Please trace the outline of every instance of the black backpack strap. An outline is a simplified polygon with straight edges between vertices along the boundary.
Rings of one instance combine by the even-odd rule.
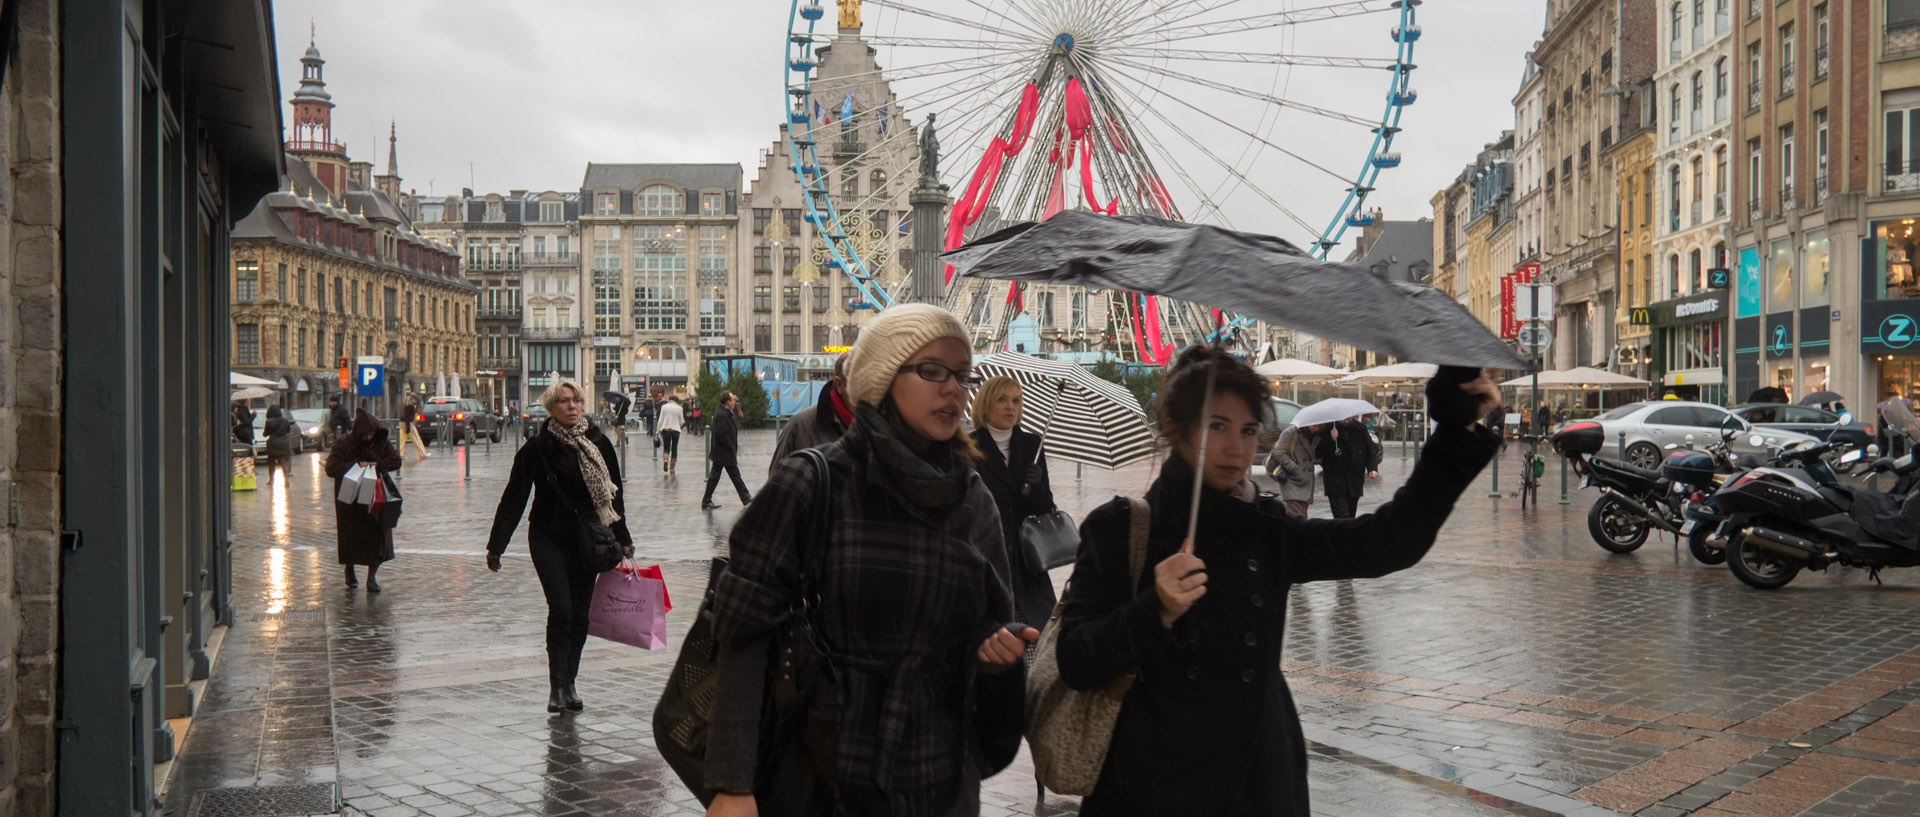
[[[824,453],[816,448],[808,448],[795,453],[807,458],[814,467],[816,482],[813,499],[812,525],[808,535],[801,537],[801,595],[804,606],[818,604],[820,590],[819,579],[824,569],[824,554],[831,536],[829,528],[832,488],[830,465]]]

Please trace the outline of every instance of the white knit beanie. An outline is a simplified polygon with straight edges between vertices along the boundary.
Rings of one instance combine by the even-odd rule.
[[[903,304],[888,307],[861,327],[855,343],[846,356],[846,378],[849,394],[855,405],[865,403],[878,407],[885,398],[900,367],[922,348],[940,338],[952,337],[970,346],[969,336],[958,318],[948,310],[927,304]]]

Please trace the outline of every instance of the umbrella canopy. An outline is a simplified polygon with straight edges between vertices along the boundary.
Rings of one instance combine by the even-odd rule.
[[[1043,222],[1018,224],[946,253],[944,257],[964,274],[983,278],[1073,285],[1100,290],[1125,290],[1182,299],[1301,330],[1314,335],[1390,354],[1397,358],[1447,364],[1522,369],[1526,363],[1449,295],[1429,287],[1391,282],[1359,266],[1318,261],[1282,239],[1141,215],[1107,216],[1069,209]]]
[[[275,390],[264,386],[248,386],[233,392],[230,399],[234,401],[242,401],[269,398],[275,394]]]
[[[1256,373],[1268,378],[1311,380],[1326,380],[1335,379],[1348,374],[1348,370],[1335,368],[1296,359],[1277,359],[1262,364],[1255,369]]]
[[[1112,469],[1150,458],[1154,439],[1140,404],[1129,389],[1090,374],[1078,365],[1003,351],[977,360],[973,367],[984,376],[1010,376],[1022,385],[1024,427],[1043,437],[1043,449],[1052,458]]]
[[[1798,404],[1805,406],[1809,406],[1846,401],[1845,397],[1835,392],[1823,390],[1811,393],[1804,397]]]
[[[1777,387],[1764,387],[1756,390],[1749,395],[1747,402],[1752,403],[1761,403],[1765,402],[1776,403],[1785,403],[1789,402],[1788,396],[1784,389]]]
[[[1351,373],[1339,379],[1339,382],[1353,384],[1373,384],[1422,381],[1433,377],[1437,371],[1437,364],[1409,362],[1376,367]]]
[[[433,396],[441,396],[448,395],[446,374],[443,371],[438,374],[437,388]]]
[[[278,386],[276,381],[261,378],[230,371],[230,386],[263,386],[271,388]]]
[[[449,381],[449,390],[445,393],[457,400],[461,397],[461,387],[459,375],[455,374]]]
[[[1346,398],[1329,398],[1304,408],[1294,416],[1292,425],[1303,427],[1335,422],[1359,415],[1379,413],[1380,409],[1365,400]]]
[[[1644,387],[1649,385],[1648,381],[1589,367],[1578,367],[1567,370],[1539,372],[1537,385],[1556,388],[1571,387],[1613,388]],[[1501,387],[1525,387],[1534,384],[1534,376],[1529,374],[1501,383]]]

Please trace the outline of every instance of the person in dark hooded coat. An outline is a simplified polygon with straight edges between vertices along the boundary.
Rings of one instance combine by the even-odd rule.
[[[367,587],[369,592],[379,592],[381,588],[375,578],[381,564],[394,558],[391,529],[386,527],[378,516],[371,514],[367,505],[337,502],[340,478],[355,465],[372,465],[382,474],[397,471],[401,468],[401,456],[389,439],[389,432],[369,413],[362,409],[356,411],[354,423],[348,434],[336,440],[326,460],[325,473],[333,479],[336,515],[338,560],[343,567],[346,584],[349,588],[358,587],[355,565],[367,565]]]
[[[296,439],[299,435],[298,429],[287,415],[279,406],[269,407],[263,430],[266,437],[266,449],[270,469],[278,469],[284,475],[289,471],[291,457],[295,452]]]

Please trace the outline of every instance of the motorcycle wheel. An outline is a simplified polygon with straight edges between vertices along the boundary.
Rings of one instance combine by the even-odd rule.
[[[1713,526],[1695,522],[1688,535],[1688,547],[1691,554],[1697,561],[1707,565],[1719,565],[1728,561],[1725,549],[1712,549],[1706,546],[1713,533]]]
[[[1613,553],[1630,553],[1645,544],[1652,524],[1646,520],[1635,518],[1612,494],[1606,494],[1593,504],[1588,515],[1589,534],[1603,548]]]
[[[1801,569],[1802,565],[1785,556],[1749,543],[1745,533],[1736,533],[1730,540],[1727,549],[1727,563],[1731,572],[1744,583],[1756,589],[1769,590],[1779,588],[1789,583]]]

